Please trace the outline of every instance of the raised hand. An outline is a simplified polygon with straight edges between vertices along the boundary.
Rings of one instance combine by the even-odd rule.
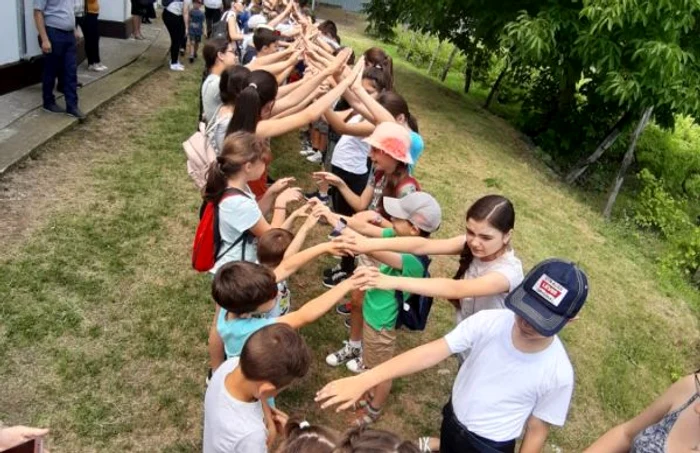
[[[273,184],[268,188],[272,193],[277,194],[281,193],[283,191],[288,188],[291,183],[295,182],[295,177],[283,177],[285,178],[280,178]]]
[[[286,206],[289,202],[296,201],[300,201],[303,199],[303,195],[301,189],[297,187],[292,188],[286,188],[283,192],[279,194],[275,202],[275,206],[278,207]]]
[[[317,183],[322,181],[326,182],[332,186],[337,187],[341,187],[346,184],[341,178],[334,174],[329,172],[313,172],[313,179],[317,181]]]
[[[322,409],[337,406],[336,412],[349,409],[369,390],[370,386],[364,379],[364,375],[359,375],[353,377],[336,380],[331,382],[325,386],[316,394],[315,401],[320,403]]]

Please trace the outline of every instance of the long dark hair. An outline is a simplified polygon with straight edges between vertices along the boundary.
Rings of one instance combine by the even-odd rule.
[[[347,431],[344,437],[339,444],[336,453],[370,452],[395,453],[419,453],[418,447],[410,441],[403,440],[393,433],[383,430],[370,429],[365,427],[356,427]]]
[[[487,221],[493,227],[505,235],[514,228],[515,220],[515,211],[511,201],[504,197],[499,195],[488,195],[479,199],[471,205],[466,214],[466,220]],[[453,278],[457,280],[463,278],[466,272],[473,261],[474,257],[466,241],[464,247],[460,255],[459,268]]]
[[[385,51],[377,47],[368,48],[364,53],[365,61],[367,66],[380,69],[385,73],[387,80],[387,89],[393,89],[393,60]]]
[[[384,92],[387,88],[388,82],[385,73],[380,69],[373,67],[369,67],[364,70],[362,76],[362,80],[370,80],[373,84],[377,92],[380,93]]]
[[[253,163],[267,158],[270,152],[265,140],[250,133],[244,132],[239,132],[230,135],[225,138],[222,151],[215,161],[211,164],[207,173],[207,181],[203,191],[203,196],[204,200],[209,202],[218,203],[228,186],[228,179],[240,172],[244,165],[248,163]]]
[[[228,40],[221,38],[214,38],[207,41],[204,46],[202,52],[203,57],[205,65],[205,74],[208,75],[215,64],[219,53],[223,53],[227,52],[229,44]]]
[[[278,83],[274,76],[269,72],[262,70],[255,70],[250,73],[245,87],[240,93],[236,101],[234,113],[227,130],[227,135],[239,131],[243,131],[255,133],[261,114],[263,107],[269,103],[274,101],[277,95],[278,89]]]
[[[249,69],[244,66],[236,65],[226,69],[221,75],[219,86],[220,92],[220,97],[223,104],[234,106],[240,93],[245,87],[251,73]]]
[[[408,105],[404,98],[396,92],[390,91],[384,91],[378,96],[377,101],[380,104],[386,109],[396,118],[400,115],[403,114],[410,129],[417,133],[419,132],[417,119],[411,115]]]
[[[334,22],[330,20],[326,20],[319,25],[318,28],[319,31],[328,37],[332,39],[339,45],[341,44],[341,40],[338,34],[337,26]]]

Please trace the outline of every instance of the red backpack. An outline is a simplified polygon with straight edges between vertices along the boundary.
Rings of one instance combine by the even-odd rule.
[[[227,188],[217,204],[210,201],[205,202],[200,214],[200,220],[195,235],[192,252],[192,265],[194,269],[200,272],[206,272],[212,269],[219,258],[223,256],[241,242],[247,239],[248,233],[244,232],[241,236],[222,253],[219,252],[222,243],[219,226],[219,204],[228,197],[238,195],[249,196],[242,191],[236,188]]]

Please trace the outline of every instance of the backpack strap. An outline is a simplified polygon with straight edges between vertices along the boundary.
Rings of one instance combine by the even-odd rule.
[[[243,243],[243,253],[242,257],[244,258],[245,254],[245,246],[248,238],[249,234],[248,230],[246,230],[225,250],[221,253],[217,254],[215,258],[215,262],[232,250],[235,246],[239,244],[245,240],[246,242]],[[232,187],[228,187],[224,192],[222,196],[219,201],[219,204],[225,199],[232,196],[244,196],[250,198],[248,194],[244,191],[238,188]],[[217,224],[218,222],[218,212],[217,214]],[[218,211],[218,204],[217,209]]]

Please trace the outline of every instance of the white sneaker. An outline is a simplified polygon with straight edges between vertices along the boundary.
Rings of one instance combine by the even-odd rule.
[[[88,66],[88,70],[91,71],[97,72],[101,72],[107,69],[107,68],[99,64],[93,64]]]
[[[360,374],[368,370],[367,369],[364,365],[360,354],[360,356],[354,359],[348,361],[346,364],[347,369],[352,372],[356,374]]]
[[[312,154],[307,157],[307,161],[314,163],[321,163],[323,159],[323,155],[320,151],[316,151]]]
[[[183,71],[185,70],[184,66],[179,63],[175,63],[177,64],[170,64],[170,70],[175,71]]]
[[[331,366],[335,367],[347,362],[353,359],[360,358],[362,354],[362,348],[354,348],[350,346],[349,342],[344,341],[344,346],[339,350],[331,354],[326,357],[326,363]]]
[[[313,148],[307,147],[309,148],[302,148],[299,153],[300,155],[304,156],[308,156],[313,154],[316,152]]]
[[[100,71],[104,71],[108,70],[108,67],[101,63],[97,63],[96,66],[98,66],[99,70]]]

